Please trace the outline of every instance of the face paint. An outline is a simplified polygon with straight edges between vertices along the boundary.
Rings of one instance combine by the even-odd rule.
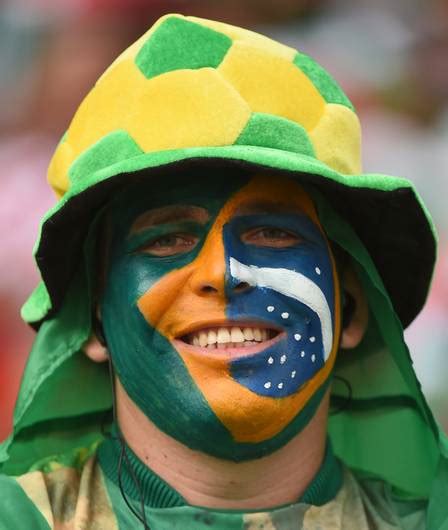
[[[245,282],[253,288],[244,297],[236,296],[229,290],[227,313],[230,319],[237,318],[241,313],[251,315],[251,319],[267,321],[283,331],[278,340],[258,355],[239,358],[231,363],[231,372],[234,378],[257,394],[273,397],[283,397],[292,395],[307,381],[321,369],[330,356],[333,343],[333,304],[334,296],[332,266],[325,239],[315,224],[305,215],[276,214],[247,216],[231,221],[224,231],[230,272],[233,282]],[[244,245],[235,235],[254,226],[264,224],[291,230],[303,236],[299,244],[282,250]]]
[[[156,185],[141,184],[128,191],[111,209],[113,239],[111,244],[109,274],[102,304],[103,322],[115,369],[126,391],[143,412],[162,430],[189,447],[218,457],[235,460],[256,458],[274,451],[286,443],[308,423],[323,396],[334,361],[339,331],[339,297],[335,271],[328,245],[308,196],[294,182],[278,178],[257,177],[250,179],[214,179],[212,187],[200,178],[185,185],[175,178]],[[210,340],[226,341],[231,338],[236,347],[204,346]],[[163,256],[167,242],[183,251]],[[249,346],[238,346],[246,335]],[[265,238],[270,229],[273,239]]]

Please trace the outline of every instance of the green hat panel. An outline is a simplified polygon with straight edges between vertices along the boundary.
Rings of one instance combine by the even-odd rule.
[[[84,178],[88,178],[88,175],[126,159],[143,154],[143,152],[129,134],[125,131],[121,130],[117,130],[106,135],[81,154],[70,167],[69,172],[69,176],[70,180],[78,180]]]
[[[303,53],[297,53],[294,59],[294,64],[300,68],[310,79],[313,83],[316,86],[327,103],[335,103],[343,105],[354,111],[354,107],[339,85],[329,73],[325,70],[309,56]]]
[[[140,50],[135,60],[136,64],[148,79],[164,73],[179,69],[196,69],[206,67],[216,68],[221,62],[232,44],[232,40],[224,34],[181,18],[170,17],[162,24],[145,43]]]
[[[290,120],[263,113],[253,113],[246,126],[236,141],[235,145],[249,145],[274,148],[286,151],[301,153],[313,157],[315,156],[314,150],[308,135],[303,127]]]

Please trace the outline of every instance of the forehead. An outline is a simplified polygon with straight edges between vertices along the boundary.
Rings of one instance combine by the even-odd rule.
[[[305,190],[296,182],[286,177],[271,175],[253,175],[245,176],[223,175],[216,176],[212,174],[194,177],[168,176],[155,180],[143,180],[130,187],[120,196],[111,209],[113,218],[118,219],[121,227],[125,226],[132,231],[138,231],[147,226],[175,222],[182,219],[194,221],[203,225],[218,215],[227,219],[236,215],[296,213],[306,215],[318,224],[316,212],[312,200]]]

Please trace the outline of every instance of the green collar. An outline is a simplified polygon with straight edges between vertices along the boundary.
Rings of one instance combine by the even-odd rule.
[[[141,498],[136,482],[138,482],[146,506],[153,508],[168,508],[187,505],[186,501],[178,492],[152,471],[126,446],[127,459],[123,457],[121,469],[121,479],[122,487],[127,496],[137,501]],[[298,502],[318,506],[325,504],[334,498],[342,485],[342,471],[341,464],[334,455],[330,440],[328,440],[323,461],[318,472]],[[118,468],[120,459],[121,445],[117,436],[117,430],[113,429],[111,436],[104,441],[99,448],[98,453],[100,465],[106,477],[119,487],[118,474]]]

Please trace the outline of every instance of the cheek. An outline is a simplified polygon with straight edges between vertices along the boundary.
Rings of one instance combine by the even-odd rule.
[[[286,252],[270,253],[260,249],[240,248],[236,244],[228,247],[229,276],[233,278],[235,284],[245,282],[252,287],[243,294],[236,293],[230,297],[226,312],[229,318],[237,320],[243,318],[263,322],[268,326],[282,331],[277,340],[262,352],[254,356],[238,358],[231,363],[230,370],[234,379],[260,396],[279,398],[291,396],[299,391],[303,385],[319,374],[330,360],[337,340],[338,328],[336,314],[335,271],[324,241],[322,246],[311,250],[303,248]]]
[[[194,263],[177,270],[171,271],[157,282],[138,299],[138,309],[148,323],[169,340],[174,339],[193,323],[197,325],[203,321],[204,325],[208,320],[222,321],[225,316],[224,310],[225,302],[212,297],[199,297],[192,290],[190,284],[195,268]]]
[[[134,367],[142,374],[147,372],[145,364],[152,365],[156,357],[147,354],[150,350],[154,353],[166,351],[168,345],[166,341],[157,331],[157,321],[153,325],[139,307],[140,300],[171,273],[163,267],[154,265],[141,257],[126,258],[113,262],[108,279],[108,283],[101,307],[104,327],[113,358],[117,365],[118,371],[122,377]],[[152,305],[163,312],[163,306],[170,303],[170,292],[156,292]],[[129,363],[130,358],[133,362]]]
[[[165,275],[169,272],[162,267],[153,264],[147,261],[144,256],[125,256],[121,258],[113,261],[108,278],[106,293],[108,299],[114,298],[115,303],[119,307],[123,306],[123,310],[129,310],[129,306],[135,306],[139,298]]]
[[[161,272],[144,266],[143,262],[139,260],[133,260],[126,258],[113,260],[108,277],[107,285],[101,306],[103,322],[109,345],[116,360],[120,357],[124,358],[139,357],[133,353],[138,350],[142,342],[148,341],[148,337],[152,337],[154,330],[148,326],[142,317],[138,308],[138,301],[142,292],[144,292],[157,282]]]
[[[174,302],[179,293],[188,280],[190,273],[190,263],[185,264],[186,260],[178,260],[177,262],[157,261],[143,255],[137,256],[125,257],[113,263],[108,280],[108,295],[106,299],[109,305],[113,305],[124,320],[131,316],[136,312],[145,319],[148,324],[155,328]]]
[[[332,347],[335,318],[334,312],[335,306],[335,277],[333,264],[330,256],[325,248],[317,248],[312,251],[305,249],[293,250],[276,254],[264,252],[259,249],[229,247],[227,258],[229,274],[235,285],[243,281],[251,286],[251,290],[241,296],[236,293],[229,297],[228,313],[229,317],[237,317],[239,313],[246,313],[288,331],[296,329],[295,333],[302,333],[295,326],[300,322],[313,325],[310,336],[321,336],[324,361],[328,358]]]
[[[263,283],[269,286],[256,288],[246,296],[244,303],[234,304],[231,313],[232,318],[246,316],[252,320],[262,320],[270,327],[282,330],[274,342],[257,355],[239,358],[231,363],[231,373],[233,378],[257,394],[274,398],[288,397],[296,393],[324,367],[330,358],[334,343],[332,321],[332,310],[321,290],[310,282],[306,282],[293,271],[281,271],[288,279],[288,289],[284,288],[282,292],[277,291],[276,275],[265,268],[252,273],[258,275],[261,271],[266,274]]]

